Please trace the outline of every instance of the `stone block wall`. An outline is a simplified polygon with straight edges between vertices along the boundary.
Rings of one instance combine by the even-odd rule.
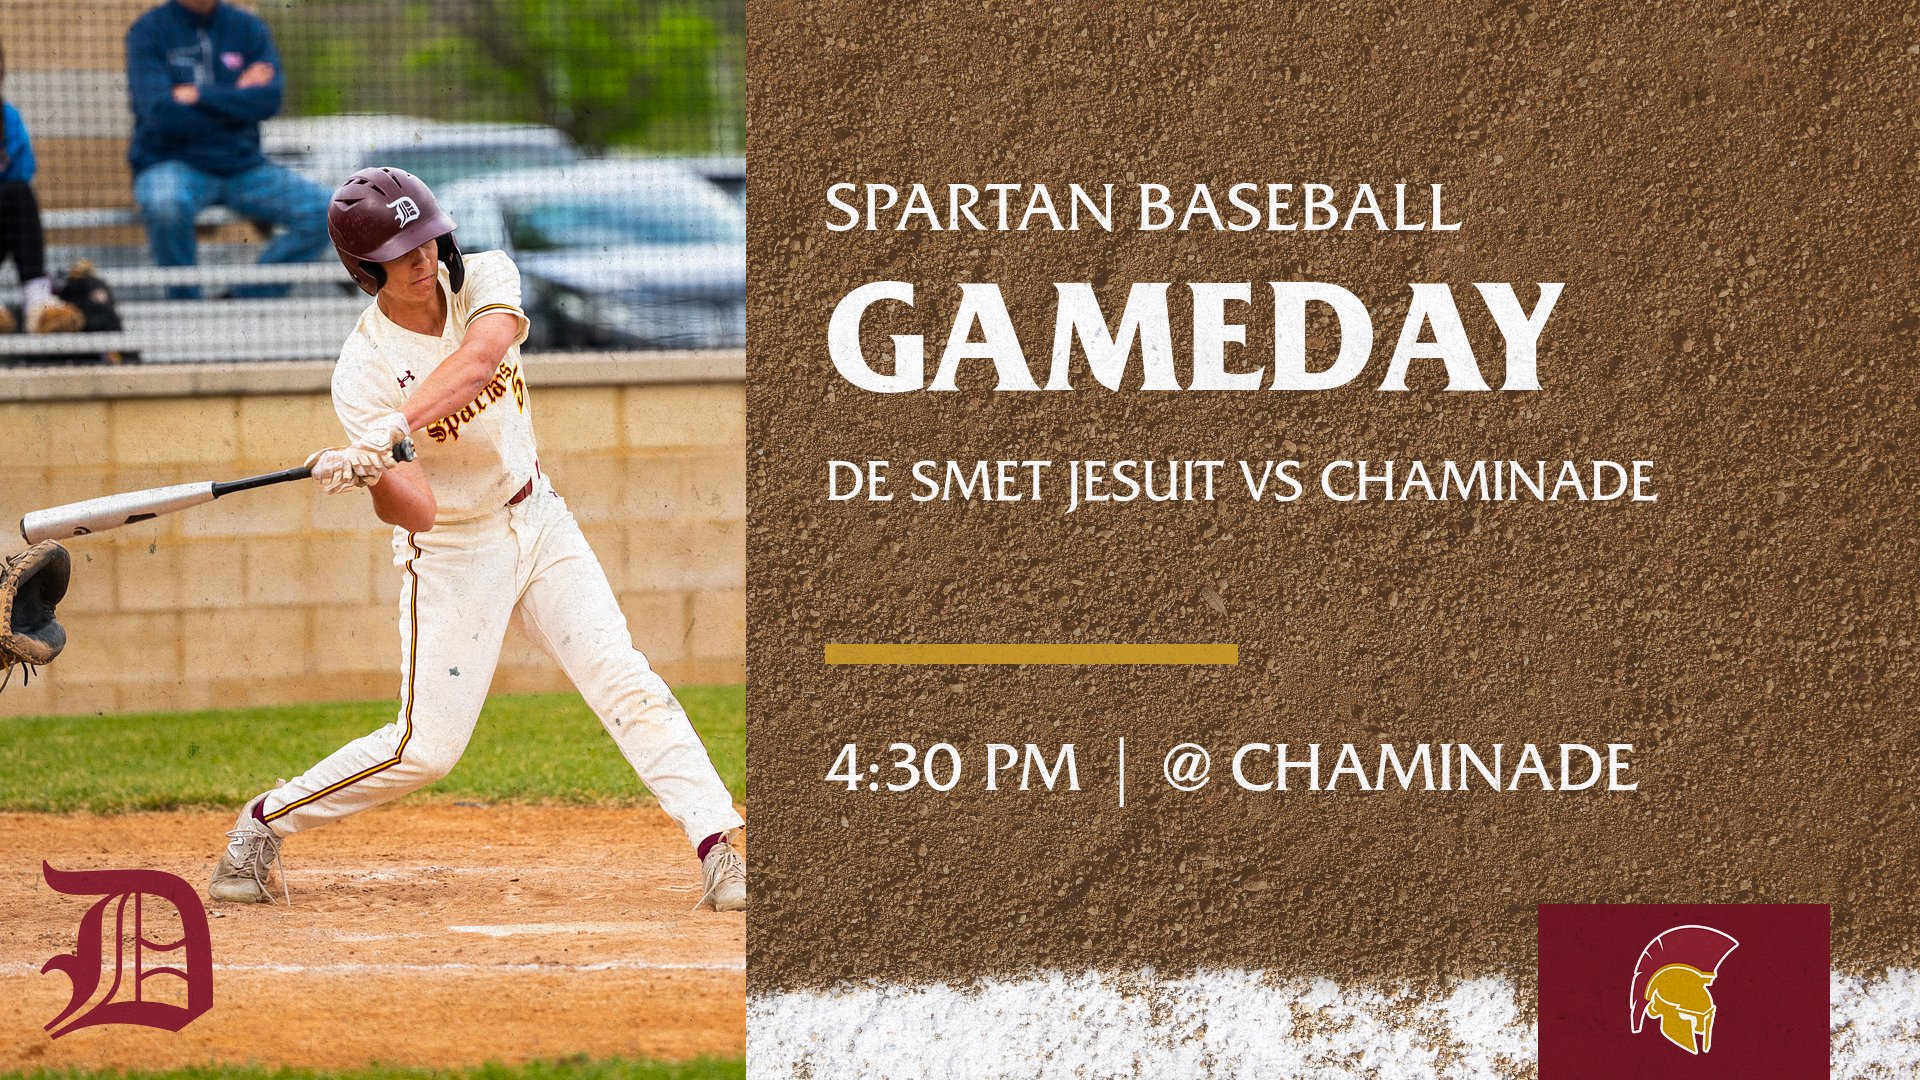
[[[397,630],[400,572],[393,563],[390,529],[377,521],[364,494],[327,497],[305,482],[248,492],[139,525],[66,542],[75,560],[74,585],[60,613],[73,642],[28,688],[16,681],[0,697],[0,715],[129,712],[391,697],[397,694],[401,653]],[[604,356],[529,359],[542,466],[574,510],[619,596],[638,644],[672,684],[736,682],[744,678],[744,394],[737,356],[658,363]],[[21,549],[17,520],[29,510],[121,491],[200,480],[234,478],[296,465],[313,449],[343,442],[325,387],[327,364],[236,366],[227,391],[218,371],[0,372],[0,425],[14,456],[0,464],[0,513],[8,525],[0,554]],[[495,693],[564,689],[558,667],[512,630],[494,684]]]

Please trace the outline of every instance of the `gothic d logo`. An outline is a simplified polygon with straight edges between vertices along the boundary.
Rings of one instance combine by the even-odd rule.
[[[141,1025],[176,1032],[213,1007],[210,932],[205,910],[194,887],[175,875],[149,870],[60,871],[43,862],[43,877],[50,888],[65,895],[101,897],[83,914],[72,953],[58,955],[45,962],[40,972],[60,971],[69,978],[73,996],[64,1010],[45,1026],[55,1040],[80,1028],[111,1024]],[[181,938],[168,944],[145,937],[150,902],[169,904],[178,915]],[[160,976],[183,980],[186,1005],[147,999],[146,980]],[[111,979],[101,1000],[63,1026],[59,1025],[94,1000],[109,960],[103,948],[103,932],[112,934]],[[147,952],[180,953],[178,966],[143,967]],[[105,925],[110,908],[113,926]]]

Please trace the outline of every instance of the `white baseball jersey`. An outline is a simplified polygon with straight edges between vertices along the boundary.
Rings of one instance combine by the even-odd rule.
[[[694,843],[743,824],[682,706],[635,646],[611,585],[568,508],[547,478],[536,475],[530,410],[517,343],[506,352],[493,381],[474,402],[414,433],[416,449],[440,507],[434,528],[421,534],[394,529],[395,565],[399,569],[400,705],[394,721],[352,742],[265,796],[260,815],[281,836],[312,828],[399,797],[446,774],[463,753],[485,702],[506,631],[515,623],[567,673],[664,810]],[[439,338],[404,330],[372,305],[345,344],[333,384],[336,410],[355,441],[375,420],[397,409],[424,378],[459,347],[472,320],[493,311],[508,311],[522,319],[518,273],[504,253],[486,252],[467,257],[465,285],[458,297],[450,293],[448,322]],[[507,505],[530,478],[535,481],[528,498]]]
[[[450,290],[445,264],[438,264],[438,278],[447,302],[448,317],[440,335],[430,336],[405,329],[388,318],[376,303],[370,304],[345,342],[332,380],[335,408],[350,439],[356,442],[377,421],[400,409],[413,391],[462,344],[468,324],[484,315],[505,311],[520,320],[520,332],[500,363],[493,379],[472,402],[444,418],[435,419],[413,435],[417,454],[438,502],[437,524],[464,522],[499,509],[534,476],[537,455],[529,402],[519,347],[528,330],[517,269],[505,252],[487,251],[465,257],[465,281],[459,294]]]

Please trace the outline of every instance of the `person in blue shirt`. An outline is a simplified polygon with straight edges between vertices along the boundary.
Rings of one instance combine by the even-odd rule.
[[[127,73],[134,129],[129,152],[135,196],[147,229],[154,262],[165,267],[195,263],[194,220],[201,208],[221,203],[247,218],[285,227],[262,254],[261,263],[308,262],[330,252],[326,221],[329,191],[296,173],[268,162],[260,148],[259,124],[280,110],[284,83],[278,52],[266,24],[254,15],[215,0],[169,0],[139,16],[126,34]],[[233,290],[236,296],[284,295],[285,286],[250,286]],[[193,295],[193,290],[179,289],[169,295]]]
[[[78,309],[55,297],[45,264],[45,242],[38,202],[32,183],[38,170],[29,132],[14,104],[0,99],[0,260],[12,259],[23,292],[22,319],[17,322],[11,312],[0,307],[0,333],[14,331],[21,320],[33,332],[70,331],[81,329],[84,320]],[[0,86],[4,83],[5,69],[4,51],[0,51]]]

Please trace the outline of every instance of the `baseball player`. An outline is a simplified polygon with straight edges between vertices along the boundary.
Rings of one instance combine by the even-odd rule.
[[[343,346],[332,382],[333,402],[352,444],[319,452],[310,461],[316,481],[330,493],[366,489],[379,519],[394,526],[393,551],[400,574],[399,621],[403,666],[397,720],[343,747],[296,778],[254,799],[241,811],[209,887],[216,901],[269,901],[267,881],[283,838],[394,799],[443,777],[461,756],[481,710],[509,622],[514,622],[562,666],[661,805],[693,843],[715,911],[746,907],[745,866],[727,835],[744,824],[679,703],[634,645],[613,591],[566,504],[539,469],[527,382],[518,348],[528,330],[517,269],[503,251],[462,255],[453,236],[455,225],[423,182],[399,169],[370,168],[351,176],[330,199],[329,231],[341,261],[374,299]],[[395,464],[390,447],[412,435],[418,460]]]

